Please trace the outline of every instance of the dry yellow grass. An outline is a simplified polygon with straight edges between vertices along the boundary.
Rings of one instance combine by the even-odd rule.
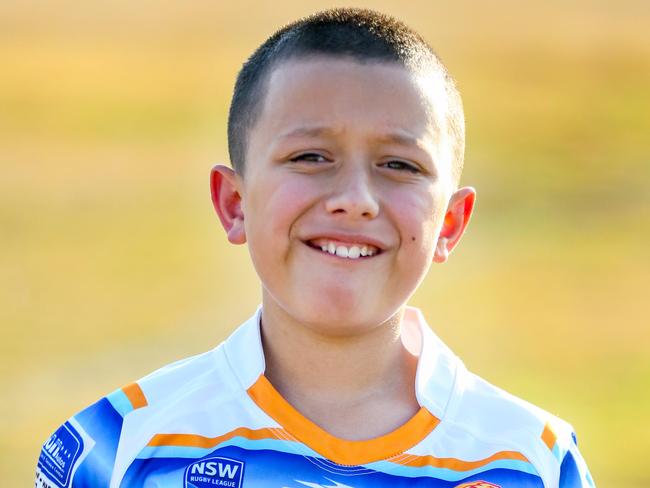
[[[244,57],[277,26],[324,4],[225,2],[55,2],[38,7],[14,0],[0,5],[0,320],[3,332],[1,369],[3,430],[0,436],[0,478],[4,487],[29,485],[40,444],[61,421],[99,396],[174,359],[200,351],[215,344],[254,309],[260,294],[245,249],[228,246],[211,208],[206,179],[212,162],[225,160],[225,114],[235,74]],[[449,264],[434,269],[412,301],[424,309],[436,331],[481,375],[573,422],[598,485],[630,488],[650,485],[645,455],[650,449],[647,413],[650,409],[650,336],[647,299],[648,276],[650,125],[650,51],[648,2],[638,0],[609,5],[604,2],[545,2],[541,5],[503,1],[495,3],[361,2],[396,14],[422,32],[440,51],[463,90],[468,122],[468,148],[465,181],[479,188],[478,211],[466,239]]]

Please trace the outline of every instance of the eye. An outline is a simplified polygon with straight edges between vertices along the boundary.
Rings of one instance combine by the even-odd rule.
[[[329,160],[321,155],[317,153],[303,153],[290,159],[291,162],[300,162],[317,163],[326,162]]]
[[[392,170],[403,171],[407,171],[413,173],[421,173],[420,169],[415,165],[404,161],[396,160],[392,160],[382,164],[382,166]]]

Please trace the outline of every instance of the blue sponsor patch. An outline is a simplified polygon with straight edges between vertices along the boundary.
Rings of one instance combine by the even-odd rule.
[[[61,488],[67,487],[70,480],[71,473],[76,461],[83,454],[84,445],[82,437],[72,426],[69,422],[66,422],[46,441],[42,448],[38,463],[41,469],[47,474],[51,481],[55,483]]]
[[[194,462],[188,465],[185,471],[184,484],[184,488],[214,488],[218,487],[237,488],[241,488],[243,476],[244,462],[224,457],[207,457]]]

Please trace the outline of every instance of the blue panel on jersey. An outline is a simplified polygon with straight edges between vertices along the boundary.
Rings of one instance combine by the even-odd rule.
[[[562,454],[560,450],[560,448],[557,442],[556,442],[551,452],[558,462],[561,462],[561,458]]]
[[[108,487],[113,468],[122,425],[122,417],[105,397],[84,410],[60,427],[43,446],[38,464],[41,470],[60,488],[65,488],[73,485],[77,488],[89,487],[98,488]],[[75,463],[78,459],[80,464],[73,473]],[[77,431],[76,424],[84,433]],[[83,452],[85,457],[80,458]]]
[[[105,398],[110,402],[114,409],[123,417],[128,413],[134,409],[131,402],[122,389],[119,389],[110,394]]]
[[[45,442],[38,460],[38,465],[59,488],[64,488],[68,486],[71,477],[73,466],[82,453],[84,448],[84,443],[81,436],[69,422],[66,422]]]
[[[560,488],[564,488],[581,487],[580,475],[574,458],[571,452],[567,452],[561,465],[560,482],[559,484]]]
[[[578,465],[574,457],[573,452],[567,452],[561,465],[559,488],[583,488],[587,485],[583,481]],[[585,475],[586,482],[591,486],[595,485],[588,470]]]
[[[460,484],[480,480],[506,487],[529,488],[542,488],[542,481],[538,476],[521,471],[500,468],[490,469],[461,478],[451,481],[428,476],[404,477],[389,473],[370,470],[359,466],[329,466],[320,459],[283,452],[264,450],[249,451],[236,446],[225,446],[200,459],[174,458],[162,458],[136,459],[129,467],[120,487],[144,486],[149,483],[153,486],[187,488],[210,486],[227,486],[238,488],[239,482],[235,475],[240,472],[244,474],[241,486],[245,488],[278,487],[300,488],[321,486],[343,488],[415,487],[438,488],[454,488]],[[220,467],[219,459],[227,459],[230,464],[224,461]],[[241,467],[241,471],[236,471],[234,462]],[[196,466],[195,470],[187,470],[190,465]],[[188,472],[196,476],[192,478],[187,477]],[[225,478],[229,474],[233,474],[233,478]],[[208,466],[210,459],[214,463]]]
[[[377,471],[386,472],[402,477],[420,477],[425,476],[438,479],[457,482],[462,479],[490,470],[495,470],[499,469],[506,470],[513,472],[517,471],[535,476],[539,475],[533,465],[526,461],[518,460],[501,459],[493,461],[488,464],[476,469],[465,471],[457,471],[452,469],[440,467],[428,466],[419,467],[395,464],[387,461],[381,461],[367,465],[367,467],[376,468]]]
[[[120,488],[125,488],[150,485],[163,487],[168,486],[173,486],[179,488],[183,486],[183,475],[186,467],[195,460],[184,458],[153,458],[144,460],[140,459],[135,459],[126,472],[120,484]]]
[[[75,416],[75,418],[91,438],[95,441],[95,445],[88,455],[80,465],[74,476],[74,488],[108,488],[115,460],[115,456],[123,422],[123,418],[105,397]]]

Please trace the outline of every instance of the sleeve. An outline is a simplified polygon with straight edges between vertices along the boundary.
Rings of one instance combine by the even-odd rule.
[[[583,458],[578,449],[575,433],[572,433],[568,448],[564,454],[561,462],[559,488],[595,488],[595,485],[587,466]]]
[[[146,406],[146,400],[139,386],[134,383],[108,395],[71,418],[57,429],[44,443],[37,463],[35,488],[108,488],[110,484],[123,425],[124,416],[134,409]]]

